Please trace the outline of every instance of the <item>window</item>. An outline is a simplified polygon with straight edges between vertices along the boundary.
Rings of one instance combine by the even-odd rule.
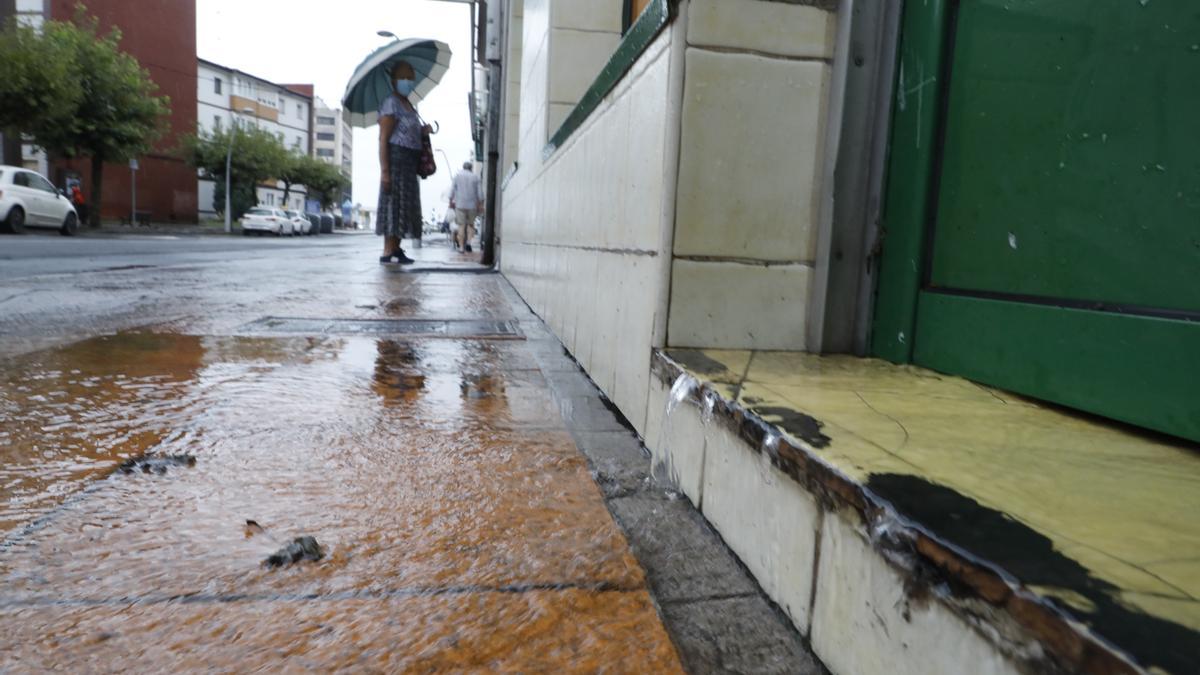
[[[284,134],[281,132],[277,132],[277,136],[280,143],[284,143]]]
[[[26,172],[18,172],[14,175],[13,182],[14,186],[30,187],[29,174]]]
[[[320,132],[316,134],[317,139],[323,141],[335,141],[336,137],[334,133],[326,132]]]
[[[51,193],[56,193],[57,191],[51,183],[41,176],[36,174],[28,174],[30,182],[30,187],[42,190]]]
[[[317,117],[317,123],[320,125],[331,126],[336,124],[336,118],[332,117],[322,116]]]
[[[297,136],[294,140],[293,147],[294,149],[298,150],[301,148],[302,142],[301,138]]]
[[[304,116],[303,111],[303,107],[300,103],[296,104],[296,114],[298,118],[303,118]]]
[[[214,78],[214,94],[222,94],[222,82],[221,78]]]
[[[214,115],[213,121],[214,123],[214,130],[218,132],[222,130],[222,120],[220,116]]]
[[[317,156],[330,158],[334,157],[334,152],[332,149],[320,148],[317,151]]]

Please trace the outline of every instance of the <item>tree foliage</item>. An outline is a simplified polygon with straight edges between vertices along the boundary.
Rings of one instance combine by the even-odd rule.
[[[298,185],[308,187],[312,191],[311,186],[320,185],[323,179],[324,168],[329,165],[313,157],[299,153],[293,153],[288,155],[278,176],[279,180],[285,184],[283,200],[286,203],[292,187]],[[315,194],[310,198],[318,198]]]
[[[284,203],[294,186],[307,187],[309,199],[318,200],[324,208],[330,206],[350,183],[336,168],[316,158],[287,150],[276,136],[258,127],[239,127],[232,130],[190,135],[183,140],[182,154],[187,161],[217,183],[214,199],[214,210],[224,213],[224,188],[226,161],[232,139],[232,150],[230,174],[232,218],[240,218],[248,209],[257,205],[255,185],[266,182],[280,181],[285,184]]]
[[[100,32],[98,20],[86,14],[84,7],[78,4],[73,22],[46,21],[39,31],[12,21],[0,34],[0,124],[5,131],[24,134],[54,157],[90,156],[92,165],[91,224],[98,224],[102,190],[102,167],[105,162],[125,162],[149,151],[161,135],[170,107],[169,97],[157,95],[157,87],[135,58],[120,49],[121,32],[115,28],[105,35]]]
[[[238,126],[231,130],[222,130],[203,135],[193,134],[183,138],[182,154],[190,165],[203,171],[206,176],[217,182],[218,188],[214,196],[214,210],[224,213],[224,186],[226,174],[226,160],[232,144],[230,182],[233,186],[231,198],[232,218],[240,218],[248,209],[257,205],[255,185],[276,178],[283,173],[285,164],[290,161],[290,155],[275,136],[259,128]]]
[[[309,198],[318,200],[323,208],[327,209],[336,204],[340,201],[340,197],[344,190],[350,186],[350,181],[334,166],[319,160],[315,160],[314,170],[315,172],[307,186],[309,190]]]

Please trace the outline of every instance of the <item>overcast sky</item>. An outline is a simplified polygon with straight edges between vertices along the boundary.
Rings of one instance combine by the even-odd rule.
[[[329,106],[338,108],[348,79],[355,68],[372,50],[388,42],[375,34],[379,30],[390,30],[401,38],[424,37],[441,40],[449,45],[453,53],[450,69],[441,83],[419,107],[425,120],[440,122],[440,133],[433,137],[434,147],[444,150],[455,168],[470,158],[473,151],[467,102],[470,89],[470,5],[432,0],[197,0],[197,56],[278,83],[314,83],[316,92]],[[378,127],[354,131],[353,201],[374,209],[378,196]],[[427,216],[432,208],[442,211],[441,197],[448,188],[451,174],[441,154],[435,151],[439,171],[422,185],[422,206]]]

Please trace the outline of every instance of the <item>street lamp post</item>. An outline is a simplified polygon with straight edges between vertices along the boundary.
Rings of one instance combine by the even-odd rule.
[[[225,197],[224,230],[226,234],[232,233],[231,220],[231,163],[234,140],[238,126],[236,116],[231,116],[232,120],[227,156],[225,179]],[[245,107],[240,112],[244,114],[252,114],[256,112],[253,108]]]

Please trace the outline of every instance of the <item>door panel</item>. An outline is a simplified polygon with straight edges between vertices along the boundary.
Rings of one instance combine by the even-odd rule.
[[[65,215],[65,209],[57,191],[52,184],[41,176],[35,174],[30,176],[33,189],[40,193],[38,196],[41,201],[44,224],[51,225],[60,225]]]
[[[1194,440],[1200,440],[1200,286],[1194,280],[1200,264],[1200,15],[1194,3],[1097,0],[1087,3],[985,0],[906,3],[889,175],[874,347],[878,355],[968,377],[985,383]]]
[[[34,180],[37,176],[28,172],[18,172],[14,177],[13,184],[14,188],[24,204],[26,211],[26,223],[32,225],[44,225],[47,221],[45,201],[43,197],[44,192],[36,187]]]
[[[1200,264],[1200,39],[1200,12],[1188,3],[1109,0],[1080,3],[977,0],[960,4],[955,32],[929,286],[1121,306],[1200,312],[1200,286],[1194,279]]]
[[[1132,318],[1120,314],[925,292],[920,295],[915,361],[927,367],[1156,430],[1200,440],[1200,323],[1157,318]]]

